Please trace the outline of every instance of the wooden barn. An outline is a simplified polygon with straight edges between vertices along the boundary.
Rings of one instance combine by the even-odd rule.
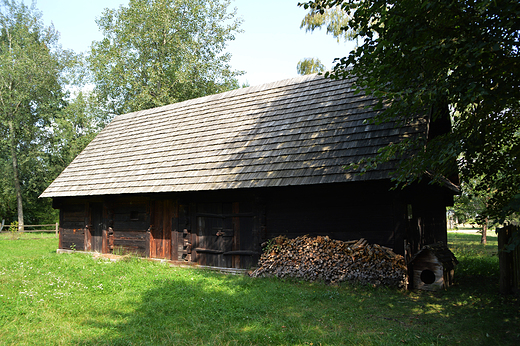
[[[399,141],[406,136],[429,136],[449,130],[449,121],[430,122],[427,116],[406,127],[397,127],[392,124],[375,125],[369,121],[377,113],[370,108],[376,101],[361,94],[355,94],[346,80],[333,81],[314,74],[255,87],[245,88],[156,108],[117,116],[84,150],[43,193],[41,197],[53,197],[53,207],[60,209],[60,248],[111,253],[136,253],[143,256],[221,267],[246,268],[256,265],[264,241],[275,236],[324,235],[341,240],[365,238],[370,242],[393,248],[395,252],[409,255],[418,251],[423,245],[447,241],[445,207],[451,204],[456,186],[448,182],[443,186],[420,183],[406,189],[391,190],[391,163],[362,175],[344,171],[345,165],[376,153],[379,148]]]

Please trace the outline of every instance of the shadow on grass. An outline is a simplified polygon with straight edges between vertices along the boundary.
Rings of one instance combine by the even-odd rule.
[[[329,286],[317,283],[304,283],[292,280],[264,279],[252,279],[248,277],[220,275],[212,272],[175,269],[175,274],[165,278],[151,281],[149,287],[138,294],[127,298],[126,306],[102,311],[85,322],[85,327],[96,330],[95,337],[73,340],[74,344],[93,345],[323,345],[395,345],[405,343],[416,345],[438,344],[443,345],[514,345],[520,341],[518,299],[497,296],[494,290],[495,283],[472,277],[464,278],[449,290],[435,293],[399,291],[392,289],[353,285]]]
[[[99,324],[90,320],[90,326],[109,331],[100,338],[83,342],[87,344],[100,344],[123,345],[130,344],[169,345],[232,344],[236,345],[281,344],[292,344],[303,343],[304,338],[319,335],[324,335],[326,327],[315,323],[299,322],[311,320],[316,321],[308,305],[323,298],[303,297],[299,302],[295,302],[293,295],[304,295],[292,285],[285,287],[271,280],[261,280],[260,284],[256,281],[246,277],[228,276],[201,271],[188,276],[155,283],[154,288],[142,294],[139,303],[132,312],[122,315],[120,311],[113,310],[109,312],[115,320],[122,321],[114,325]],[[309,326],[313,333],[309,335]]]

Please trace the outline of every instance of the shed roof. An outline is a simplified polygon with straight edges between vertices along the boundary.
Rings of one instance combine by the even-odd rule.
[[[459,263],[454,254],[449,249],[445,243],[439,242],[440,243],[431,244],[423,246],[416,254],[414,254],[409,263],[412,263],[425,254],[430,252],[437,258],[439,262],[446,266],[450,269],[453,269],[455,265]]]
[[[403,137],[425,131],[425,120],[406,127],[396,127],[392,124],[375,125],[366,121],[377,114],[369,107],[375,104],[375,100],[362,94],[355,94],[348,80],[333,81],[318,75],[310,75],[258,86],[239,89],[156,108],[117,116],[75,159],[44,192],[40,197],[55,197],[209,190],[317,184],[388,178],[391,166],[384,165],[361,176],[346,172],[342,167],[363,157],[373,155],[382,147]]]

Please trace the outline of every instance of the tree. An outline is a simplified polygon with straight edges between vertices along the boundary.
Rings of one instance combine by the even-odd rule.
[[[324,71],[325,71],[325,67],[318,58],[307,58],[300,60],[297,65],[297,73],[301,75],[306,75],[316,73],[320,73]]]
[[[335,37],[338,43],[342,40],[348,41],[355,38],[355,33],[351,30],[346,29],[346,26],[351,17],[348,13],[345,13],[340,7],[326,8],[322,14],[319,10],[316,10],[310,8],[308,13],[305,16],[300,25],[300,29],[305,28],[306,32],[312,32],[325,26],[327,34],[330,34]],[[318,58],[306,58],[299,61],[297,65],[297,74],[304,75],[324,72],[326,68]]]
[[[41,182],[40,170],[43,164],[40,154],[47,143],[48,129],[52,115],[64,106],[64,93],[62,89],[62,73],[66,67],[65,62],[69,58],[68,54],[58,49],[57,44],[58,34],[52,26],[44,27],[41,20],[41,16],[33,7],[28,7],[13,0],[3,0],[0,6],[0,135],[2,138],[0,155],[3,172],[9,173],[10,180],[4,175],[1,181],[2,185],[11,183],[14,188],[1,193],[15,192],[19,229],[24,229],[23,188],[33,191],[32,186]]]
[[[110,114],[120,114],[168,104],[225,91],[239,87],[236,77],[242,72],[232,71],[229,65],[230,54],[224,52],[227,41],[232,40],[239,27],[240,21],[234,19],[235,11],[228,13],[229,0],[130,0],[128,7],[121,6],[118,10],[106,9],[97,23],[104,36],[103,40],[93,43],[88,61],[91,69],[95,86],[94,91]]]
[[[489,224],[495,223],[495,220],[490,220],[486,213],[488,202],[491,195],[491,191],[478,191],[473,187],[480,183],[474,180],[469,182],[464,182],[462,185],[462,191],[460,195],[455,197],[454,206],[449,208],[457,217],[460,220],[471,223],[475,223],[481,227],[481,244],[487,244],[487,232]]]
[[[305,28],[307,32],[311,32],[317,29],[320,29],[325,26],[326,28],[326,33],[331,35],[336,38],[338,43],[342,40],[352,40],[356,38],[356,32],[348,28],[348,24],[351,19],[351,14],[346,12],[340,7],[335,7],[325,8],[321,11],[312,7],[309,7],[309,11],[305,16],[301,23],[300,28]]]
[[[383,149],[375,160],[363,160],[350,168],[366,169],[390,159],[400,159],[400,164],[393,178],[402,185],[421,179],[427,171],[436,180],[452,176],[459,168],[463,182],[478,181],[474,191],[491,193],[485,212],[486,216],[501,218],[518,210],[506,207],[514,204],[520,193],[520,79],[518,75],[520,67],[520,20],[520,3],[514,0],[432,1],[411,1],[315,0],[300,5],[322,13],[332,7],[353,15],[345,28],[357,33],[363,43],[345,57],[337,60],[334,69],[328,76],[332,78],[353,78],[356,89],[375,96],[379,99],[378,107],[385,108],[376,122],[396,120],[402,123],[412,122],[417,115],[423,115],[435,121],[445,118],[448,112],[452,123],[452,131],[433,138],[407,139]]]
[[[98,104],[98,100],[92,92],[80,91],[69,102],[66,107],[56,114],[52,121],[51,125],[53,130],[53,135],[50,139],[50,145],[48,151],[50,174],[52,178],[56,177],[61,171],[69,165],[72,161],[108,123],[109,119],[108,115],[101,111],[102,107]]]

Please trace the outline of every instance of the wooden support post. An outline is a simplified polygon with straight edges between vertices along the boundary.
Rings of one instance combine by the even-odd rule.
[[[503,228],[498,230],[498,240],[499,262],[499,270],[500,274],[499,279],[499,290],[501,294],[510,294],[512,290],[511,283],[512,279],[511,276],[512,272],[510,254],[504,251],[506,244],[508,244],[511,234],[511,229],[507,226]]]
[[[55,238],[58,238],[59,227],[59,223],[57,222],[56,221],[55,228]]]

